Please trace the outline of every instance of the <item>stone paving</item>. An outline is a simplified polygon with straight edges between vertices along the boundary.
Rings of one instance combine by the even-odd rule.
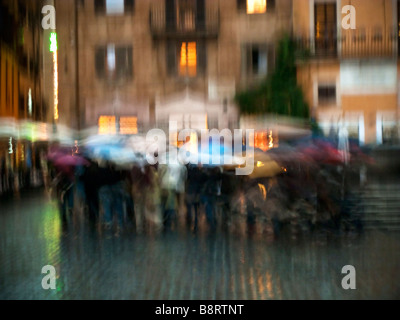
[[[337,237],[324,236],[294,239],[288,237],[275,240],[267,235],[259,233],[252,237],[240,232],[210,234],[204,231],[195,235],[181,227],[167,234],[129,233],[117,237],[86,228],[84,224],[79,227],[72,225],[66,232],[61,225],[56,204],[47,198],[42,191],[34,191],[15,199],[0,202],[0,299],[75,299],[206,300],[211,300],[326,299],[400,299],[400,233],[368,230],[361,235],[350,234]],[[342,268],[346,265],[353,265],[356,269],[357,290],[345,290],[341,288]],[[53,265],[57,271],[56,290],[44,290],[41,285],[43,275],[40,270],[46,265]]]

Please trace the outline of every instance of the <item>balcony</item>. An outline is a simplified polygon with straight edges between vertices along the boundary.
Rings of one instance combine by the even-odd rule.
[[[390,30],[384,33],[379,30],[373,29],[359,29],[357,30],[351,30],[343,31],[340,37],[333,36],[321,37],[313,39],[299,37],[295,39],[297,46],[297,54],[299,58],[315,58],[320,59],[327,58],[350,59],[381,58],[393,58],[397,56],[399,52],[398,47],[398,43],[397,32]]]
[[[150,29],[153,39],[186,39],[191,38],[195,39],[204,38],[217,38],[219,33],[219,12],[218,8],[210,8],[206,9],[202,18],[197,17],[193,12],[189,12],[179,19],[177,18],[167,18],[166,12],[164,7],[159,7],[155,6],[150,9]]]

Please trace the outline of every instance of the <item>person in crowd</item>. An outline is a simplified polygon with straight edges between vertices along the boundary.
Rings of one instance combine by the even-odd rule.
[[[187,171],[186,190],[185,194],[186,216],[186,223],[189,229],[193,227],[193,231],[196,232],[198,229],[198,217],[200,202],[200,195],[202,186],[205,181],[202,180],[204,177],[201,172],[201,168],[198,166],[189,164],[187,167]]]
[[[106,160],[100,167],[99,174],[101,178],[99,192],[100,203],[103,210],[103,224],[106,230],[110,230],[112,228],[113,224],[114,215],[116,215],[118,223],[115,229],[115,234],[117,237],[120,233],[124,224],[123,222],[124,218],[123,203],[122,180],[122,176],[120,172],[116,169],[115,165],[111,162]]]
[[[87,210],[88,214],[89,222],[93,225],[98,222],[99,216],[99,183],[100,185],[99,168],[98,163],[89,159],[89,164],[84,172],[82,177],[85,195]]]
[[[209,226],[211,232],[216,232],[216,220],[215,209],[217,196],[220,194],[220,190],[221,170],[219,167],[213,167],[211,168],[204,168],[203,172],[204,172],[204,181],[202,188],[201,196],[201,200],[204,206],[206,215],[206,219]]]
[[[61,218],[63,225],[67,225],[68,219],[72,214],[74,206],[74,183],[75,181],[74,168],[71,166],[60,169],[54,167],[55,173],[55,177],[52,182],[56,192]]]
[[[160,166],[160,173],[161,195],[161,210],[163,215],[164,229],[166,231],[170,230],[172,226],[173,221],[176,225],[178,217],[177,213],[179,209],[179,195],[184,193],[185,185],[185,181],[187,178],[187,170],[185,166],[179,163],[172,164],[164,165]]]

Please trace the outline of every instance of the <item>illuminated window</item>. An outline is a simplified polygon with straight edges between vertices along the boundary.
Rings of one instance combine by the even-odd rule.
[[[250,14],[261,13],[265,13],[267,9],[267,5],[266,0],[247,0],[247,13]]]
[[[275,0],[237,0],[237,7],[239,11],[245,12],[248,14],[258,14],[263,13],[270,12],[274,11],[275,7]]]
[[[119,120],[120,128],[120,134],[125,135],[133,135],[138,133],[137,117],[120,117],[120,122]]]
[[[180,55],[179,74],[182,76],[189,76],[191,77],[196,76],[197,70],[197,61],[196,46],[196,42],[185,42],[181,44]]]
[[[116,117],[114,116],[100,116],[99,119],[99,134],[116,134]]]

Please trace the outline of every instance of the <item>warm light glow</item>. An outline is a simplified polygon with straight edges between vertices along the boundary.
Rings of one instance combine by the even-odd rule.
[[[182,141],[178,141],[178,132],[170,132],[169,137],[169,144],[172,146],[176,147],[180,147],[184,144],[183,143]]]
[[[264,151],[267,151],[278,146],[278,141],[275,141],[272,130],[268,130],[270,131],[261,131],[255,132],[254,141],[254,147],[260,149]]]
[[[99,134],[116,134],[116,117],[114,116],[100,116],[99,119]]]
[[[266,0],[247,0],[247,12],[248,14],[261,13],[265,13],[267,8]]]
[[[57,51],[54,51],[53,53],[53,57],[54,75],[54,120],[58,120],[59,119],[58,104],[58,55]]]
[[[194,132],[193,131],[190,135],[190,147],[189,149],[190,153],[195,154],[197,151],[198,153],[198,137],[196,133]]]
[[[320,32],[320,24],[321,23],[317,22],[316,31],[316,38],[319,39],[321,37]]]
[[[264,151],[266,151],[269,149],[268,136],[267,132],[263,131],[259,132],[255,132],[255,134],[254,141],[255,139],[254,147],[260,149]]]
[[[181,47],[180,56],[180,75],[183,76],[196,76],[197,70],[197,57],[196,42],[190,42],[188,43],[184,42]]]
[[[120,134],[125,135],[133,135],[138,133],[137,117],[120,117]]]
[[[263,167],[264,165],[264,163],[260,161],[257,161],[257,167]]]
[[[258,184],[261,194],[262,192],[263,200],[265,201],[267,196],[267,192],[265,187],[266,186],[262,184]]]
[[[269,146],[270,150],[272,148],[274,148],[274,141],[272,133],[272,130],[270,130],[269,139]]]

